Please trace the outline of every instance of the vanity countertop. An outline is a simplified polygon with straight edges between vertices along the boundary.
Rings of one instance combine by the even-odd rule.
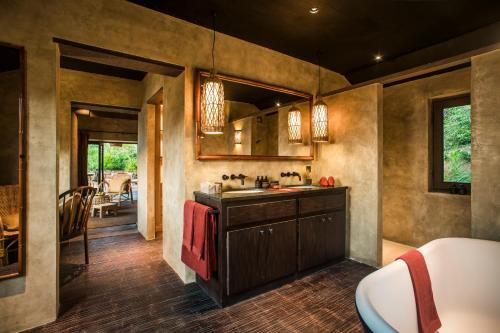
[[[339,187],[325,187],[315,186],[313,187],[308,187],[304,188],[296,187],[284,187],[280,189],[264,189],[246,188],[246,189],[226,191],[222,193],[218,193],[208,194],[203,192],[197,191],[194,192],[195,196],[205,197],[213,200],[226,202],[229,201],[233,201],[249,199],[271,198],[285,196],[299,196],[303,194],[308,194],[316,192],[331,192],[333,193],[341,191],[345,191],[346,187],[343,186]],[[263,190],[258,192],[252,192],[255,190]]]

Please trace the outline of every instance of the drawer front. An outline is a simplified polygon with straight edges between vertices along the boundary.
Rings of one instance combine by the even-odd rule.
[[[345,209],[345,193],[336,193],[338,194],[321,195],[302,198],[299,199],[299,214],[303,216],[304,215],[312,214],[326,211],[331,210],[340,210]]]
[[[229,226],[233,226],[270,220],[295,218],[296,214],[296,202],[295,198],[290,200],[286,200],[260,203],[236,206],[231,206],[227,208],[228,224]]]

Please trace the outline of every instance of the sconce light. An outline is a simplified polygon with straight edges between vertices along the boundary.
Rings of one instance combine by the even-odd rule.
[[[242,143],[241,138],[242,140],[242,131],[240,130],[235,130],[234,141],[235,144],[240,144]]]
[[[301,116],[301,111],[294,105],[288,112],[288,144],[295,144],[302,143],[302,139]]]
[[[201,132],[205,134],[223,134],[224,126],[224,89],[222,81],[215,75],[215,57],[214,53],[215,45],[215,15],[214,13],[213,24],[212,62],[212,68],[209,77],[205,79],[202,89],[201,100]]]

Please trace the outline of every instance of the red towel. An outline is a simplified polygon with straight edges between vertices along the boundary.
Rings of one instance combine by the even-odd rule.
[[[212,271],[216,270],[216,251],[215,247],[216,233],[216,221],[213,214],[209,214],[213,209],[207,206],[188,200],[184,206],[184,224],[183,241],[181,253],[181,259],[185,264],[196,272],[199,276],[205,280],[210,280]]]
[[[209,219],[209,212],[212,211],[212,208],[201,204],[195,203],[194,208],[193,223],[194,233],[193,231],[192,251],[198,260],[201,259],[204,253],[204,247],[207,234],[206,233],[207,226]]]
[[[183,241],[183,246],[184,246],[191,250],[193,242],[193,237],[194,225],[193,221],[194,213],[194,209],[196,202],[195,202],[191,200],[186,200],[184,206],[184,218]]]
[[[435,306],[430,278],[424,257],[418,250],[413,249],[398,258],[404,261],[407,265],[412,281],[416,304],[419,333],[434,333],[442,326]]]

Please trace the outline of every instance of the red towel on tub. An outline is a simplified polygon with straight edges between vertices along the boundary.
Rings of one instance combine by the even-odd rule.
[[[415,297],[417,313],[417,317],[419,333],[434,333],[442,326],[438,315],[433,296],[432,287],[430,278],[424,257],[418,250],[412,249],[398,258],[404,261],[407,265],[411,278]]]
[[[184,204],[184,222],[183,241],[181,253],[181,259],[185,264],[196,272],[199,276],[205,280],[210,280],[212,271],[216,269],[216,250],[215,252],[216,221],[214,215],[209,213],[214,210],[210,207],[188,200]]]

